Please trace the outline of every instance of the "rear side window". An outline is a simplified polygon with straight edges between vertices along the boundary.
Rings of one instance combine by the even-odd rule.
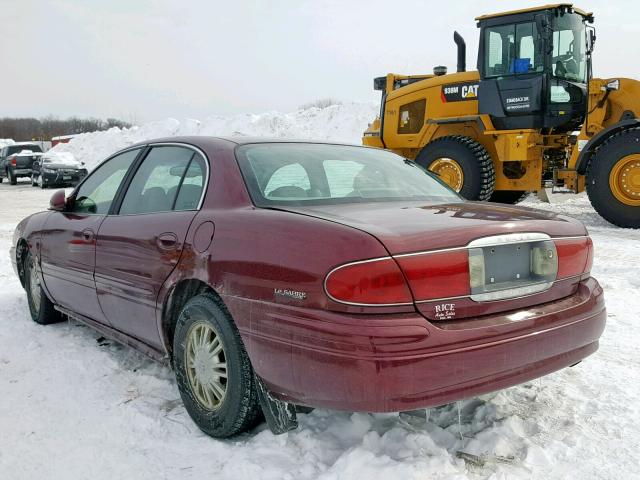
[[[194,210],[198,208],[204,186],[206,168],[203,157],[197,152],[193,157],[191,162],[187,170],[177,195],[173,210]]]
[[[120,154],[108,160],[91,173],[91,175],[84,181],[76,192],[74,205],[72,210],[77,213],[106,214],[108,213],[117,191],[127,171],[140,151],[140,149],[135,149]]]
[[[188,148],[176,146],[159,146],[152,149],[139,167],[128,188],[121,205],[119,213],[127,215],[163,212],[174,210],[191,210],[197,208],[204,184],[204,161],[200,155]]]

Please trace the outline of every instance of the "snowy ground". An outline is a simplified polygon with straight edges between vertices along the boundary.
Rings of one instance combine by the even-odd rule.
[[[300,417],[300,429],[275,438],[263,425],[249,434],[224,442],[203,435],[190,420],[182,406],[171,371],[128,349],[100,339],[100,335],[74,321],[41,328],[30,320],[25,296],[5,254],[0,254],[0,475],[0,479],[117,479],[121,478],[312,479],[464,479],[468,478],[613,479],[640,478],[640,357],[638,353],[640,310],[640,276],[636,270],[640,253],[640,232],[615,228],[596,215],[583,195],[552,206],[530,199],[526,204],[570,214],[586,223],[594,239],[596,254],[593,272],[605,289],[609,321],[598,352],[577,366],[484,398],[461,402],[461,425],[455,404],[430,410],[428,420],[394,415],[376,415],[318,410]],[[0,183],[0,253],[8,251],[14,226],[22,217],[46,207],[52,191],[32,188],[27,182],[14,187]]]

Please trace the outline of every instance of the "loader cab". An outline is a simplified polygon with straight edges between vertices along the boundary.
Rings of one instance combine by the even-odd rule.
[[[478,58],[478,70],[480,74],[480,83],[478,91],[479,113],[490,115],[495,127],[500,130],[521,129],[544,129],[560,132],[574,130],[584,122],[587,108],[587,87],[590,76],[591,52],[596,35],[588,34],[587,22],[593,22],[592,15],[573,8],[568,3],[480,17],[476,19],[481,30]]]

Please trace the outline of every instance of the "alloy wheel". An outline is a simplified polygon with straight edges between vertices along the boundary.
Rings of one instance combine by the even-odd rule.
[[[37,315],[39,312],[41,300],[41,293],[40,278],[37,270],[35,261],[31,260],[29,267],[29,286],[31,295],[32,305],[35,314]]]
[[[202,321],[193,324],[188,332],[185,353],[185,366],[190,389],[202,407],[208,410],[215,410],[220,407],[226,395],[227,387],[227,366],[224,346],[219,335],[211,325]]]

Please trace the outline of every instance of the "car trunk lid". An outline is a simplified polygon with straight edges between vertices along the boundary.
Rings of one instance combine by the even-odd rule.
[[[554,239],[571,238],[586,239],[586,230],[580,222],[562,215],[526,208],[472,202],[441,204],[395,203],[359,204],[281,208],[288,211],[321,218],[353,227],[375,236],[385,247],[398,263],[409,283],[417,309],[430,320],[447,320],[487,314],[554,300],[574,293],[580,278],[579,274],[556,282],[556,271],[542,271],[554,262],[557,271],[558,262]],[[533,258],[542,266],[533,267]],[[444,271],[447,275],[440,279],[437,275]]]

